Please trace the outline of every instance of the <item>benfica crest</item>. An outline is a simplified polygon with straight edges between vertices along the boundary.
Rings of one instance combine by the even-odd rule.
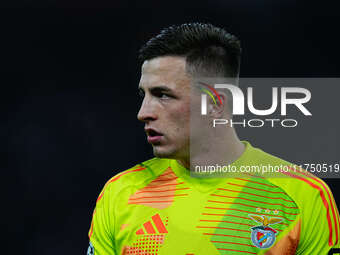
[[[274,243],[276,239],[277,231],[267,225],[272,224],[276,224],[282,221],[282,219],[278,218],[271,218],[264,216],[253,215],[249,215],[250,218],[255,221],[262,224],[261,226],[256,226],[251,228],[251,239],[254,245],[259,248],[263,249],[271,247]]]

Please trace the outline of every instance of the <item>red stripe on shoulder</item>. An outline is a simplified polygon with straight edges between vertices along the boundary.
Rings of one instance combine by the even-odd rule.
[[[111,178],[105,185],[102,192],[101,193],[98,198],[96,202],[97,204],[100,201],[104,194],[106,188],[108,184],[109,184],[117,180],[124,175],[129,173],[141,171],[147,169],[144,167],[138,167],[140,168],[124,171],[126,172],[123,172],[117,176]]]
[[[324,194],[324,193],[321,187],[320,187],[308,180],[300,176],[293,174],[289,172],[282,171],[283,174],[296,178],[306,183],[312,187],[318,190],[324,206],[325,206],[327,214],[327,219],[329,231],[329,246],[331,246],[333,245],[332,236],[332,227],[330,215],[329,210],[329,206]]]
[[[89,239],[90,239],[93,233],[93,227],[94,221],[93,223],[94,219],[93,219],[96,212],[96,209],[95,209],[92,215],[91,225],[90,230],[89,237],[88,235]]]
[[[307,172],[299,172],[303,175],[307,177],[309,177],[315,181],[322,185],[322,186],[326,191],[331,205],[332,215],[333,213],[333,218],[335,223],[336,241],[335,243],[338,243],[339,238],[338,227],[337,227],[339,223],[339,217],[337,213],[336,212],[336,207],[333,203],[332,195],[331,194],[330,190],[323,181],[317,178],[313,175]]]
[[[126,171],[122,173],[117,176],[112,178],[113,179],[110,179],[108,183],[111,183],[117,180],[122,176],[129,173],[134,172],[140,171],[143,170],[147,169],[144,167],[140,167],[140,168],[129,170]]]

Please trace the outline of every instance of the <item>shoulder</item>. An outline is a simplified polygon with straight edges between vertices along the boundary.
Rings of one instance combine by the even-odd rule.
[[[274,184],[279,186],[288,191],[293,191],[291,192],[300,191],[297,193],[309,192],[317,194],[319,194],[321,191],[326,192],[330,191],[328,186],[323,180],[312,174],[307,171],[296,164],[288,161],[263,151],[262,149],[251,147],[251,153],[252,163],[260,166],[261,173],[266,179]]]
[[[138,187],[144,185],[154,179],[167,169],[169,165],[169,159],[152,158],[152,159],[139,163],[134,166],[120,172],[109,179],[106,183],[99,197],[103,196],[104,192],[106,193],[111,192],[117,193],[126,188],[130,186]]]
[[[260,166],[263,176],[265,176],[267,181],[280,188],[295,201],[299,208],[310,209],[316,205],[322,206],[327,208],[330,207],[333,202],[333,196],[329,187],[323,180],[303,169],[295,164],[265,152],[260,149],[251,147],[251,156],[252,164]]]

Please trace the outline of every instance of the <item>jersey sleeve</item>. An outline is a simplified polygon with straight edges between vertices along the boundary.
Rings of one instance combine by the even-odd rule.
[[[302,212],[302,223],[299,246],[296,254],[304,254],[302,255],[313,254],[323,255],[332,254],[340,254],[338,248],[340,248],[339,243],[339,236],[340,232],[339,225],[339,213],[333,196],[328,186],[320,180],[318,184],[314,186],[316,192],[305,194],[305,198],[306,202]]]
[[[108,182],[104,187],[97,200],[95,210],[94,208],[90,229],[88,234],[90,242],[88,250],[87,255],[115,255],[114,234],[114,215],[113,208],[114,204],[112,200],[112,190]]]

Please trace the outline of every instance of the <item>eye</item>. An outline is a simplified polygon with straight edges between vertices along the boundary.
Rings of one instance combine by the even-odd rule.
[[[170,95],[163,93],[161,93],[157,96],[162,99],[166,99],[170,98]]]
[[[168,99],[172,97],[170,94],[159,90],[155,90],[154,92],[153,90],[153,95],[158,98],[163,99]]]

